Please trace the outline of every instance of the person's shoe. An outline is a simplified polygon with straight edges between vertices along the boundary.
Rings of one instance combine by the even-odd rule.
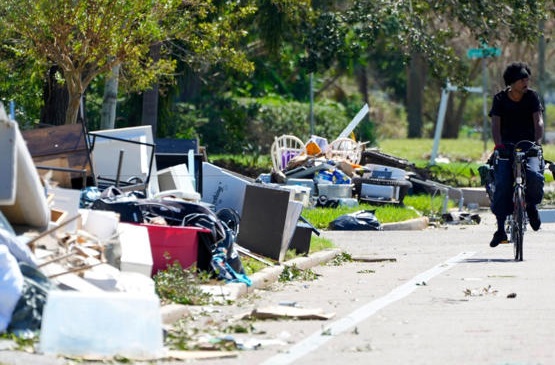
[[[490,243],[490,247],[494,247],[498,246],[501,242],[506,241],[508,239],[506,234],[504,230],[500,230],[495,232],[492,239]]]
[[[528,217],[530,225],[534,231],[538,231],[541,225],[541,220],[540,220],[538,211],[536,207],[528,207],[527,212]]]

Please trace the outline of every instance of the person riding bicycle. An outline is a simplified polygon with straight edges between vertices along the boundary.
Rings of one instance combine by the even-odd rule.
[[[541,144],[544,132],[543,107],[536,91],[528,88],[529,79],[531,75],[530,67],[524,62],[513,62],[506,67],[503,76],[506,88],[494,95],[491,109],[489,113],[491,120],[492,135],[498,155],[504,157],[494,162],[494,190],[490,208],[497,220],[497,229],[490,243],[490,247],[495,247],[500,243],[507,240],[505,229],[505,219],[513,212],[512,191],[513,184],[512,157],[514,144],[522,140],[533,141],[541,152]],[[536,205],[540,203],[543,198],[544,175],[541,168],[536,172],[528,165],[526,175],[526,189],[525,198],[527,206],[527,213],[530,225],[534,231],[540,230],[541,222]]]

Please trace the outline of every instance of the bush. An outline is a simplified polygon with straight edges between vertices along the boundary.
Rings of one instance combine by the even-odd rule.
[[[246,146],[257,146],[261,149],[257,153],[268,154],[275,135],[291,134],[308,141],[310,135],[309,104],[286,100],[278,97],[256,99],[246,98],[224,98],[215,100],[210,104],[203,107],[203,115],[207,116],[209,121],[200,127],[199,132],[202,144],[207,147],[209,153],[230,153],[239,154],[244,152]],[[315,134],[333,140],[348,124],[350,119],[346,114],[345,108],[339,103],[328,102],[314,106]]]

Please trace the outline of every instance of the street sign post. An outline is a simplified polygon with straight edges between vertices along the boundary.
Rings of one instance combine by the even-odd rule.
[[[481,48],[470,48],[467,52],[467,57],[471,59],[482,58],[493,57],[497,57],[501,55],[501,49],[496,47],[483,47]]]
[[[482,47],[478,48],[472,48],[468,49],[467,53],[467,57],[471,59],[482,59],[483,79],[483,129],[482,134],[484,146],[484,153],[487,149],[487,128],[488,124],[487,105],[487,80],[486,63],[486,59],[490,57],[497,57],[501,55],[501,49],[496,47],[489,47],[485,44],[482,44]]]

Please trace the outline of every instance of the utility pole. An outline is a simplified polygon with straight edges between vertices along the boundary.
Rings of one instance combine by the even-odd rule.
[[[315,134],[314,117],[314,105],[313,107],[314,101],[313,80],[313,74],[311,71],[310,76],[310,89],[309,93],[310,97],[310,109],[309,113],[310,123],[310,132],[311,136]]]

